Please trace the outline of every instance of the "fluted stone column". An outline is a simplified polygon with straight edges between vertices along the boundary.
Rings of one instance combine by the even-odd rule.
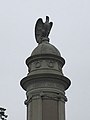
[[[67,100],[66,96],[65,95],[65,91],[69,88],[70,84],[70,80],[66,77],[63,74],[62,70],[64,63],[65,65],[65,60],[62,58],[60,53],[57,49],[57,48],[50,44],[48,39],[43,39],[33,51],[30,57],[28,59],[27,57],[26,63],[28,67],[28,73],[26,77],[22,79],[20,83],[22,87],[26,92],[27,99],[25,102],[25,103],[27,107],[27,120],[65,120],[65,103]]]

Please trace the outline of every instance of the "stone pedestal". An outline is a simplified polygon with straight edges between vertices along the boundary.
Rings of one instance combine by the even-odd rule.
[[[27,106],[27,120],[65,120],[65,103],[67,100],[66,96],[65,95],[65,91],[70,85],[70,80],[66,77],[64,76],[62,72],[62,68],[65,63],[65,60],[60,56],[59,56],[52,54],[42,54],[42,55],[37,53],[37,55],[33,55],[26,60],[26,63],[28,67],[29,71],[28,75],[24,78],[21,80],[21,84],[22,88],[26,91],[27,99],[25,102],[25,103]]]

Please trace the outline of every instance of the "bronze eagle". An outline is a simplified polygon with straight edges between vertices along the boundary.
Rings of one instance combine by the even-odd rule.
[[[42,19],[43,18],[39,18],[36,23],[35,28],[35,36],[37,43],[40,43],[38,44],[42,43],[43,39],[47,39],[48,41],[48,37],[53,24],[53,22],[49,22],[49,18],[50,17],[46,16],[46,19],[45,24]]]

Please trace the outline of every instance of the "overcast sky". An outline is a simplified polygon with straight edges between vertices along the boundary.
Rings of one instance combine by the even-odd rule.
[[[54,25],[50,34],[50,43],[51,43],[57,47],[60,51],[63,58],[65,58],[66,62],[66,63],[63,69],[65,76],[66,76],[71,79],[72,84],[68,90],[66,92],[66,96],[68,97],[68,101],[66,104],[66,120],[89,120],[90,118],[90,0],[44,0],[46,1],[40,0],[0,0],[0,106],[4,107],[8,110],[5,112],[9,115],[8,120],[25,120],[26,118],[26,107],[24,104],[25,96],[25,92],[20,86],[20,80],[27,75],[27,66],[25,65],[25,61],[27,57],[29,57],[32,51],[37,45],[37,44],[34,37],[34,28],[36,20],[40,17],[42,17],[45,21],[45,16],[48,15],[50,16],[50,20],[54,22]]]

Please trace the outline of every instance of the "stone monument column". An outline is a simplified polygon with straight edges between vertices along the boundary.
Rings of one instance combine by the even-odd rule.
[[[49,43],[49,39],[48,37],[53,24],[52,22],[49,22],[49,18],[50,17],[46,16],[46,21],[44,24],[41,18],[38,19],[36,23],[35,30],[35,37],[38,44],[38,45],[33,51],[31,55],[31,56],[26,59],[26,64],[28,67],[28,73],[26,77],[22,79],[20,83],[22,87],[26,92],[27,100],[26,99],[25,104],[27,107],[27,120],[65,120],[65,102],[67,101],[67,97],[65,96],[65,92],[69,87],[71,83],[69,79],[68,78],[64,76],[62,69],[65,63],[65,62],[64,58],[62,58],[60,53],[56,47]]]

